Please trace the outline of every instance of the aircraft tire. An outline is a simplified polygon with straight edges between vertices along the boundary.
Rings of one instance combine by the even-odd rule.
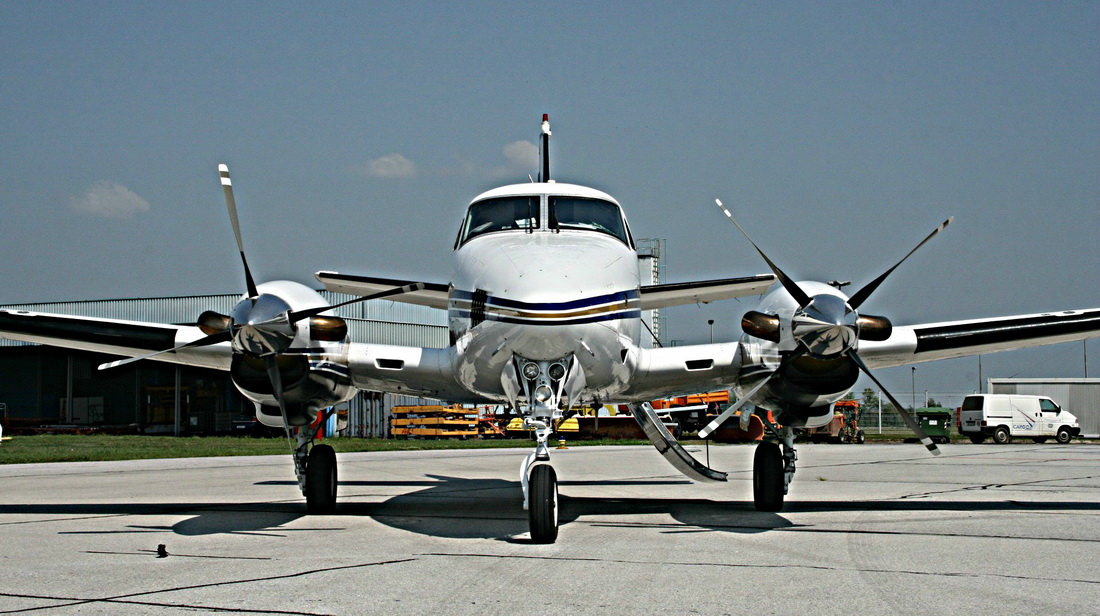
[[[531,469],[529,481],[528,507],[531,541],[538,544],[545,544],[554,543],[558,535],[558,495],[556,473],[551,465],[545,464],[538,464]]]
[[[313,447],[309,455],[306,474],[306,487],[307,513],[312,514],[332,514],[335,510],[338,478],[336,456],[332,446],[321,444]]]
[[[782,509],[784,497],[784,465],[782,455],[778,444],[769,442],[762,442],[757,446],[754,458],[753,473],[754,504],[757,511],[777,512]]]

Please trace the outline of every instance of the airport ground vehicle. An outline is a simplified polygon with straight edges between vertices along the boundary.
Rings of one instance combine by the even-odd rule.
[[[960,412],[960,432],[970,438],[972,443],[980,443],[990,437],[998,444],[1008,443],[1013,437],[1027,437],[1041,443],[1053,436],[1059,443],[1066,443],[1081,432],[1076,416],[1060,407],[1049,397],[1006,394],[976,394],[965,397]]]
[[[826,440],[839,443],[854,443],[861,444],[865,442],[865,433],[859,426],[859,419],[861,415],[861,408],[859,402],[855,400],[840,400],[834,404],[834,415],[831,422],[823,426],[803,430],[807,438],[814,442],[820,442]]]

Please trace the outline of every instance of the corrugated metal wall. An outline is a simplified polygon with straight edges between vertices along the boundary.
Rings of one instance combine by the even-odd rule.
[[[1003,394],[1042,395],[1050,398],[1077,417],[1082,430],[1082,436],[1089,438],[1100,438],[1100,379],[989,379],[989,393]]]

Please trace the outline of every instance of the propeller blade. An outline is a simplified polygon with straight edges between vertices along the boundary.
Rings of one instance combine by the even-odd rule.
[[[906,260],[926,243],[943,230],[954,220],[954,217],[950,217],[935,229],[914,248],[892,267],[873,281],[867,284],[848,300],[849,305],[854,309],[858,309],[861,304],[873,293],[890,274]]]
[[[801,346],[799,349],[783,358],[778,367],[768,377],[764,379],[734,403],[729,405],[726,409],[699,432],[698,436],[705,439],[719,427],[754,395],[768,383],[788,365],[806,353],[808,349]],[[742,419],[742,429],[747,428],[746,421]]]
[[[859,356],[854,350],[849,350],[848,355],[859,367],[880,389],[887,397],[901,416],[904,422],[910,429],[920,440],[933,456],[938,456],[942,453],[935,444],[897,399],[893,396],[873,374]]]
[[[739,409],[754,395],[768,383],[779,372],[776,370],[752,389],[740,399],[726,407],[727,408],[698,433],[699,438],[705,439],[716,430]]]
[[[168,353],[177,351],[188,348],[193,348],[212,345],[222,342],[226,342],[231,340],[231,332],[227,331],[212,334],[191,342],[168,349],[162,350],[136,357],[127,358],[102,364],[98,366],[98,370],[105,370]]]
[[[360,302],[387,297],[420,290],[426,287],[425,283],[415,283],[377,293],[348,300],[334,305],[314,308],[297,311],[291,311],[288,315],[290,323],[295,323],[301,320],[315,316],[327,311],[340,307]]]
[[[253,278],[245,256],[243,241],[232,188],[232,184],[227,165],[219,164],[219,174],[232,226],[243,264],[248,294],[250,298],[258,297],[257,287]]]
[[[745,238],[750,242],[765,261],[776,276],[780,281],[782,285],[801,307],[805,307],[811,302],[811,298],[773,262],[766,255],[734,218],[730,212],[719,199],[715,199],[716,204],[737,227]]]
[[[281,415],[289,433],[289,426],[287,413],[283,396],[283,389],[281,377],[278,367],[277,358],[277,354],[269,354],[262,357],[273,389],[273,394],[279,406]]]

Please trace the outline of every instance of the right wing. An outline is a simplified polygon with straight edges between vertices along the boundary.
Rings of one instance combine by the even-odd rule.
[[[416,281],[411,281],[352,275],[325,271],[321,271],[314,275],[330,291],[361,296],[366,296],[414,284]],[[422,305],[443,309],[448,309],[449,286],[437,283],[423,283],[424,289],[404,293],[387,298],[393,301]]]
[[[188,326],[11,310],[0,310],[0,338],[66,348],[134,357],[171,348],[186,343],[198,340],[207,336],[196,326]],[[207,346],[188,348],[157,356],[158,361],[223,370],[229,370],[232,353],[229,342]]]

